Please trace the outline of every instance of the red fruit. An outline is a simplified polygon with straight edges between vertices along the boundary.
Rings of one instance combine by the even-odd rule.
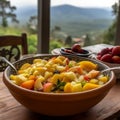
[[[113,47],[112,47],[108,49],[110,50],[108,51],[112,52]]]
[[[74,44],[71,48],[72,51],[77,52],[81,49],[81,46],[78,44]]]
[[[111,63],[112,61],[112,55],[110,54],[106,54],[102,56],[100,60],[102,61]]]
[[[114,48],[113,46],[112,53],[113,57],[115,55],[119,56],[120,54],[120,46],[115,46]]]
[[[72,50],[67,49],[63,50],[68,53],[72,53]]]
[[[78,52],[79,53],[83,53],[85,51],[83,49],[79,49]]]
[[[102,56],[99,54],[97,56],[98,61],[99,60],[100,60]]]
[[[119,63],[120,65],[120,57],[118,56],[113,56],[112,59],[114,63]]]
[[[103,56],[104,54],[108,54],[110,51],[110,49],[109,48],[105,48],[101,50],[100,54]]]

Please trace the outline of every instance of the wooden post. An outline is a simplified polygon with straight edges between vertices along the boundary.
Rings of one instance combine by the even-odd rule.
[[[116,36],[115,41],[115,45],[120,45],[120,0],[119,1],[118,5],[119,4],[118,14],[117,19],[116,31],[116,35],[115,38]]]
[[[49,53],[49,36],[50,28],[49,30],[50,26],[50,0],[38,0],[38,53]]]

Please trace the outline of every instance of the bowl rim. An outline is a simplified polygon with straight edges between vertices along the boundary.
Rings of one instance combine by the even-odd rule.
[[[13,90],[14,92],[14,88],[15,89],[19,91],[23,91],[19,94],[23,94],[21,93],[24,92],[30,94],[32,93],[33,94],[37,96],[38,95],[53,96],[57,96],[55,97],[62,96],[66,96],[70,97],[68,96],[73,96],[73,97],[77,95],[78,95],[78,94],[83,96],[85,93],[87,96],[87,93],[89,98],[90,96],[88,95],[93,95],[93,93],[95,93],[100,90],[100,91],[104,92],[104,89],[110,89],[113,85],[114,83],[115,85],[116,78],[115,80],[115,75],[113,71],[110,72],[111,76],[108,82],[101,86],[101,87],[90,90],[80,92],[66,93],[53,93],[49,92],[51,93],[47,92],[49,93],[45,92],[42,92],[31,90],[26,89],[19,86],[13,83],[12,82],[9,78],[7,74],[7,71],[11,68],[8,66],[3,73],[3,81],[8,88],[9,89]],[[107,67],[110,67],[108,66],[103,63],[93,59],[89,58],[85,58],[86,59],[94,61],[96,61],[96,62],[101,64],[102,66],[102,64]],[[42,57],[46,57],[46,56],[47,55],[47,57],[51,56],[61,56],[59,55],[54,55],[48,54],[44,54],[43,56],[42,54]],[[34,57],[29,57],[32,59],[36,58],[36,56],[32,56]],[[19,60],[14,63],[12,64],[14,64],[21,61],[22,60]],[[23,58],[25,59],[21,59],[24,60],[29,58]],[[83,59],[84,59],[84,57],[79,57]],[[65,54],[64,56],[66,56]],[[39,57],[38,55],[37,57]],[[109,87],[108,85],[109,83]]]

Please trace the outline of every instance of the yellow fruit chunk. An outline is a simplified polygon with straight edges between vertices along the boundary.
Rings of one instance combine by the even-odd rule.
[[[76,78],[76,74],[75,73],[70,71],[71,72],[67,72],[61,73],[61,77],[64,79],[62,80],[66,82],[70,81],[74,81]]]
[[[43,60],[41,59],[35,59],[34,58],[33,63],[39,63]]]
[[[100,77],[99,80],[105,83],[108,81],[108,76],[102,76],[104,77]]]
[[[69,93],[72,92],[72,87],[71,83],[67,82],[69,83],[66,83],[65,87],[64,85],[64,91],[65,93]]]
[[[41,77],[37,79],[34,84],[34,90],[39,90],[43,88],[42,81],[41,82],[42,77]]]
[[[24,70],[31,66],[31,64],[27,63],[26,63],[22,65],[20,69],[20,70]]]
[[[81,83],[76,83],[78,84],[72,85],[72,92],[78,92],[82,91],[82,87]]]
[[[101,85],[99,85],[91,83],[86,83],[83,87],[83,91],[92,89],[97,88]]]
[[[59,74],[54,74],[49,81],[50,82],[54,84],[57,84],[57,81],[60,80],[61,80],[61,75]]]
[[[81,61],[80,63],[79,61],[79,66],[80,64],[81,68],[87,71],[90,71],[97,68],[97,64],[94,63],[90,61]]]
[[[15,82],[18,86],[19,85],[24,82],[28,80],[24,75],[25,74],[21,74],[19,75],[15,75],[17,76],[13,75],[12,76],[11,74],[10,79],[14,81],[14,84]]]
[[[99,83],[98,82],[98,79],[92,79],[88,82],[95,84]]]

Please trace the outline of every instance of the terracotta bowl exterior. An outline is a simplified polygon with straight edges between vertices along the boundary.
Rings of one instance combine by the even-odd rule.
[[[98,103],[105,97],[111,88],[115,83],[115,77],[113,72],[108,73],[110,76],[110,80],[104,85],[102,87],[87,91],[83,92],[69,93],[51,93],[39,92],[25,89],[14,84],[13,84],[9,78],[10,74],[13,74],[12,68],[8,67],[7,68],[4,72],[3,77],[3,81],[11,93],[17,101],[27,108],[35,112],[46,115],[53,116],[60,116],[73,115],[84,112]],[[38,58],[49,58],[57,55],[42,55],[40,56],[32,57],[17,61],[17,62],[13,64],[18,68],[23,64],[27,62],[32,62],[33,59]],[[88,58],[73,56],[74,57],[68,56],[70,58],[74,60],[80,60],[78,61],[86,60],[90,60],[98,64],[101,70],[109,67],[98,61]]]

